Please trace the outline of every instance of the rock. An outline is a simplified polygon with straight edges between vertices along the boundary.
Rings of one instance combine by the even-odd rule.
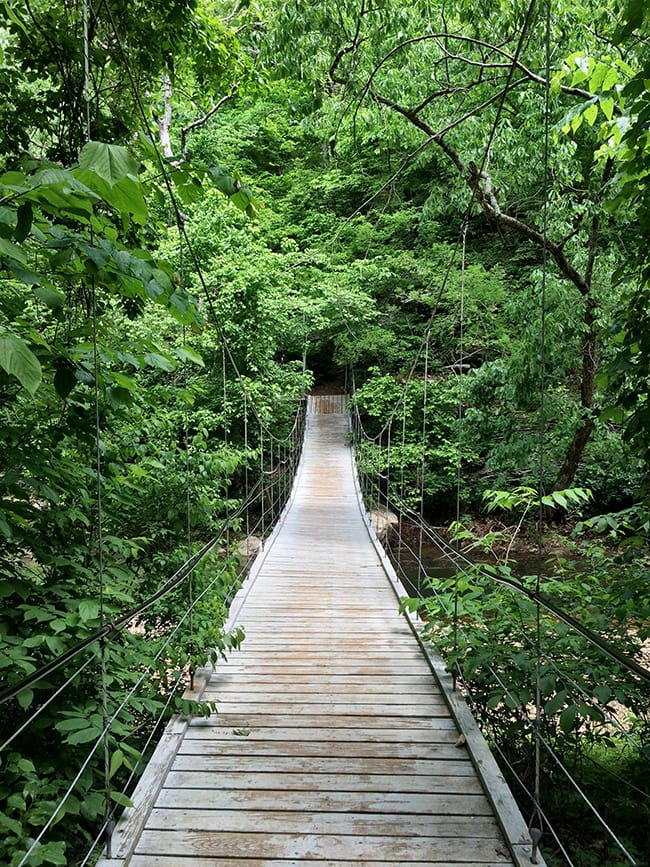
[[[398,516],[387,510],[372,510],[370,513],[370,523],[378,538],[381,541],[385,540],[391,528],[397,526],[399,522]]]
[[[250,535],[239,542],[238,549],[239,554],[244,558],[254,557],[257,554],[261,547],[262,542],[261,538],[253,535]]]

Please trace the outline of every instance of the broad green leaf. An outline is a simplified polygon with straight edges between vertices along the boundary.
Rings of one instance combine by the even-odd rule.
[[[33,395],[39,387],[42,377],[42,371],[40,363],[35,355],[21,339],[11,334],[0,334],[0,366],[10,375],[14,376],[27,391]]]
[[[560,708],[564,706],[567,696],[567,691],[560,691],[547,702],[544,707],[544,711],[549,715],[555,714]]]
[[[609,97],[607,98],[602,98],[599,104],[601,109],[607,120],[611,120],[613,116],[615,104],[613,98]]]
[[[225,170],[218,166],[213,166],[209,169],[209,173],[215,185],[221,192],[230,197],[236,193],[238,188],[236,182],[232,176],[228,174]]]
[[[55,371],[53,381],[54,386],[57,393],[61,398],[65,400],[75,387],[78,382],[73,364],[67,359],[57,359],[55,362]]]
[[[134,807],[132,801],[125,795],[123,793],[111,791],[110,796],[112,800],[120,806],[128,808]]]
[[[66,300],[65,296],[61,293],[42,286],[36,286],[33,290],[34,294],[49,307],[55,309],[63,306]]]
[[[124,755],[122,750],[118,749],[112,754],[110,762],[109,777],[111,779],[114,775],[124,763]]]
[[[14,235],[17,242],[22,243],[28,236],[32,226],[33,214],[31,202],[25,202],[17,210],[17,223]]]
[[[143,354],[145,362],[148,366],[161,369],[167,372],[172,372],[175,368],[174,363],[168,358],[158,353],[151,352]]]
[[[32,272],[20,266],[15,262],[9,259],[6,263],[8,268],[15,277],[27,286],[38,286],[41,282],[41,277]]]
[[[612,697],[612,691],[609,686],[603,685],[598,685],[594,687],[593,692],[595,696],[601,704],[607,704]]]
[[[176,352],[177,357],[182,361],[188,361],[201,367],[204,367],[204,362],[201,356],[189,346],[185,346],[177,349]]]
[[[106,203],[122,214],[131,214],[138,223],[143,224],[147,221],[148,212],[142,188],[138,179],[130,176],[123,178],[112,185],[96,171],[86,169],[76,171],[76,177],[98,194]]]
[[[579,129],[582,124],[585,114],[581,113],[574,116],[571,122],[571,128],[574,133]]]
[[[66,740],[68,744],[73,745],[88,743],[98,738],[102,734],[102,730],[90,724],[87,728],[76,732],[69,736]]]
[[[4,827],[6,831],[14,834],[18,837],[21,837],[23,831],[21,822],[8,816],[4,813],[0,811],[0,827]]]
[[[589,79],[589,90],[592,94],[599,90],[608,71],[612,67],[608,67],[605,63],[598,62],[595,67]]]
[[[55,729],[61,732],[69,732],[81,730],[87,728],[88,724],[88,720],[84,717],[72,717],[55,723]]]
[[[10,259],[18,262],[23,265],[27,264],[26,254],[22,248],[15,244],[1,237],[0,238],[0,257]]]
[[[17,700],[19,705],[24,709],[28,708],[32,703],[34,698],[34,694],[33,690],[29,689],[23,689],[17,696]]]
[[[93,600],[81,600],[79,604],[79,614],[82,621],[85,622],[96,620],[99,616],[99,604]]]
[[[92,141],[84,146],[79,157],[79,168],[93,172],[110,185],[114,186],[127,177],[137,179],[139,168],[139,164],[128,150],[124,147],[102,142]]]
[[[137,388],[136,382],[133,378],[118,372],[112,372],[110,375],[114,382],[121,387],[126,389],[132,392],[136,392]]]
[[[590,126],[593,126],[597,118],[598,114],[598,104],[592,104],[585,110],[584,115],[586,120]]]
[[[560,727],[564,733],[568,733],[573,729],[578,713],[578,708],[574,705],[570,705],[561,713],[559,720]]]
[[[41,863],[53,865],[62,865],[64,867],[70,863],[69,859],[65,853],[66,846],[65,842],[59,841],[52,841],[44,845],[40,845],[36,848],[35,852],[41,860]]]
[[[106,395],[110,404],[113,409],[118,409],[122,406],[132,404],[134,399],[131,391],[120,386],[112,386],[106,389]]]

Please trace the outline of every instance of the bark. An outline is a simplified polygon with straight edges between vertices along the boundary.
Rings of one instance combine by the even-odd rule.
[[[170,130],[172,115],[172,84],[169,74],[166,73],[163,78],[164,108],[162,116],[158,118],[158,131],[160,144],[165,158],[173,158],[173,151],[170,138]]]

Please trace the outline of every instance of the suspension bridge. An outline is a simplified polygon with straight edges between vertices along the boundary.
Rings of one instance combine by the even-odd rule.
[[[207,719],[176,719],[169,725],[118,826],[100,867],[215,867],[219,865],[384,864],[476,865],[480,866],[544,864],[539,854],[533,862],[529,832],[479,731],[441,664],[419,639],[417,622],[399,611],[398,598],[405,594],[363,512],[348,434],[349,422],[343,395],[311,397],[303,453],[289,502],[231,606],[230,623],[245,628],[243,648],[200,677],[193,696],[217,702],[218,713]]]

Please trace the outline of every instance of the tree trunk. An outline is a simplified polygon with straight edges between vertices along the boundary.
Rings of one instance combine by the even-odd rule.
[[[575,432],[553,485],[553,490],[563,490],[571,486],[575,477],[585,448],[595,426],[595,420],[593,415],[595,388],[595,379],[597,372],[597,331],[596,324],[597,304],[591,295],[586,295],[583,319],[585,334],[582,350],[581,389],[581,408],[582,420]],[[595,253],[595,246],[598,233],[598,219],[593,219],[590,236],[590,252],[585,275],[586,284],[590,289]]]
[[[166,158],[174,157],[170,137],[170,130],[172,114],[172,83],[169,75],[165,74],[163,79],[164,99],[164,109],[162,117],[158,118],[158,124],[159,138],[163,153]]]

